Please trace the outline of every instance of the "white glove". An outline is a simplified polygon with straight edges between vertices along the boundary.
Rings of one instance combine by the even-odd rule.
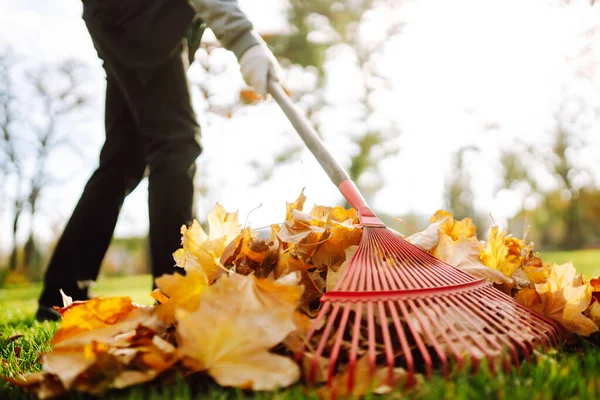
[[[269,78],[278,81],[279,66],[275,57],[266,45],[260,44],[251,47],[242,54],[239,61],[240,69],[243,77],[247,84],[253,87],[256,92],[266,98],[268,90],[267,85]]]

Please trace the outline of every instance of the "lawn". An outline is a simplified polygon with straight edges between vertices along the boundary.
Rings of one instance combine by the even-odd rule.
[[[571,260],[578,272],[582,273],[585,279],[589,279],[600,276],[600,249],[588,249],[590,250],[568,251],[546,252],[540,252],[540,256],[544,262],[562,264]]]
[[[457,373],[447,381],[436,375],[431,381],[426,381],[410,392],[397,393],[384,397],[396,399],[594,399],[600,398],[600,335],[584,340],[578,339],[573,343],[564,346],[558,351],[551,351],[549,355],[540,355],[535,363],[525,363],[519,371],[515,370],[493,376],[485,370],[477,374]],[[40,370],[40,366],[37,362],[37,353],[49,349],[48,342],[57,328],[57,323],[39,323],[32,319],[41,285],[34,284],[0,290],[0,375],[14,377],[23,372]],[[160,382],[127,390],[111,392],[102,398],[121,399],[269,399],[317,399],[316,393],[305,391],[300,385],[275,393],[249,393],[239,390],[222,388],[210,382],[178,378],[167,382]],[[136,302],[150,304],[154,301],[148,295],[151,289],[151,277],[145,276],[110,278],[101,280],[94,289],[95,295],[128,295]],[[561,263],[572,259],[576,267],[587,278],[600,275],[600,250],[587,250],[578,252],[542,253],[543,261]],[[24,392],[2,380],[0,384],[0,399],[14,399],[29,398]],[[90,398],[73,393],[69,398]],[[13,335],[24,335],[15,339]]]

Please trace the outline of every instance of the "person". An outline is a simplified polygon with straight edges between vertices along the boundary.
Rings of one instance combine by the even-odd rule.
[[[45,272],[42,291],[38,300],[37,320],[56,320],[61,317],[52,306],[62,306],[61,289],[74,300],[89,299],[89,285],[97,279],[102,261],[112,237],[120,210],[126,196],[134,190],[147,171],[148,182],[149,235],[152,274],[155,278],[176,271],[172,254],[180,245],[180,227],[191,224],[194,215],[193,180],[196,170],[195,161],[201,153],[200,130],[191,101],[186,72],[197,48],[205,28],[210,28],[223,47],[235,54],[244,80],[259,94],[266,96],[268,79],[278,79],[278,63],[236,0],[83,0],[83,19],[106,74],[105,111],[105,140],[99,156],[99,165],[88,181],[75,208],[56,245]]]

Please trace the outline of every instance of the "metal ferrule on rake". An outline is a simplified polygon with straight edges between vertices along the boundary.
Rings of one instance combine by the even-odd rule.
[[[387,369],[386,382],[377,382],[393,386],[397,367],[406,370],[405,385],[412,386],[415,382],[415,373],[424,373],[428,378],[436,368],[448,377],[450,366],[479,368],[482,362],[495,372],[500,366],[506,371],[513,365],[518,368],[522,359],[529,360],[534,348],[557,345],[559,331],[553,322],[522,306],[507,295],[496,289],[486,280],[479,279],[434,257],[425,251],[403,239],[385,226],[368,206],[356,186],[327,150],[308,122],[296,109],[277,82],[269,82],[269,90],[302,138],[332,180],[353,208],[357,209],[363,233],[359,246],[333,290],[321,297],[322,306],[304,341],[305,349],[310,349],[310,363],[306,378],[310,384],[325,380],[335,396],[334,376],[339,373],[347,373],[346,392],[351,393],[358,375],[363,379],[365,371],[357,371],[359,361],[366,357],[369,377],[373,378],[380,368]],[[319,376],[323,364],[327,364],[327,377]],[[295,355],[297,360],[303,359],[304,350]]]

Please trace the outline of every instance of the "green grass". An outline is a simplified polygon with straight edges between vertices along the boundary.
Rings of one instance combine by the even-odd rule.
[[[577,271],[583,274],[584,278],[589,280],[589,279],[600,276],[600,249],[588,249],[590,250],[568,251],[546,252],[540,252],[541,257],[544,262],[562,264],[571,260]]]
[[[31,283],[33,284],[14,285],[9,288],[0,289],[0,324],[6,324],[17,323],[22,320],[30,318],[35,311],[37,306],[37,300],[42,288],[41,283]],[[152,289],[152,279],[150,275],[141,275],[137,276],[131,276],[100,279],[92,289],[93,295],[102,296],[127,296],[131,297],[133,301],[142,304],[152,304],[154,301],[149,295]]]
[[[529,400],[572,399],[600,399],[600,333],[589,340],[581,340],[547,356],[540,356],[537,363],[524,363],[520,369],[494,375],[485,370],[476,374],[458,373],[446,381],[438,375],[409,392],[391,394],[384,397],[392,399],[525,399]],[[49,349],[48,342],[58,327],[58,323],[39,323],[33,320],[37,297],[41,288],[39,284],[0,289],[0,376],[15,377],[24,372],[37,371],[41,368],[37,361],[37,354]],[[161,381],[151,384],[106,394],[103,398],[132,400],[163,399],[271,399],[284,400],[317,398],[315,393],[307,391],[300,385],[274,393],[250,393],[239,390],[222,388],[213,383],[200,382],[192,379],[177,378],[169,382]],[[154,301],[148,295],[151,289],[151,277],[140,276],[106,279],[99,281],[93,292],[98,295],[128,295],[136,302],[150,304]],[[542,253],[543,261],[561,263],[572,259],[577,269],[587,277],[600,275],[597,265],[600,258],[600,251]],[[30,398],[25,392],[2,380],[0,384],[0,399],[25,399]],[[80,399],[88,397],[73,393],[66,398]],[[9,339],[14,335],[24,335],[16,339]]]

